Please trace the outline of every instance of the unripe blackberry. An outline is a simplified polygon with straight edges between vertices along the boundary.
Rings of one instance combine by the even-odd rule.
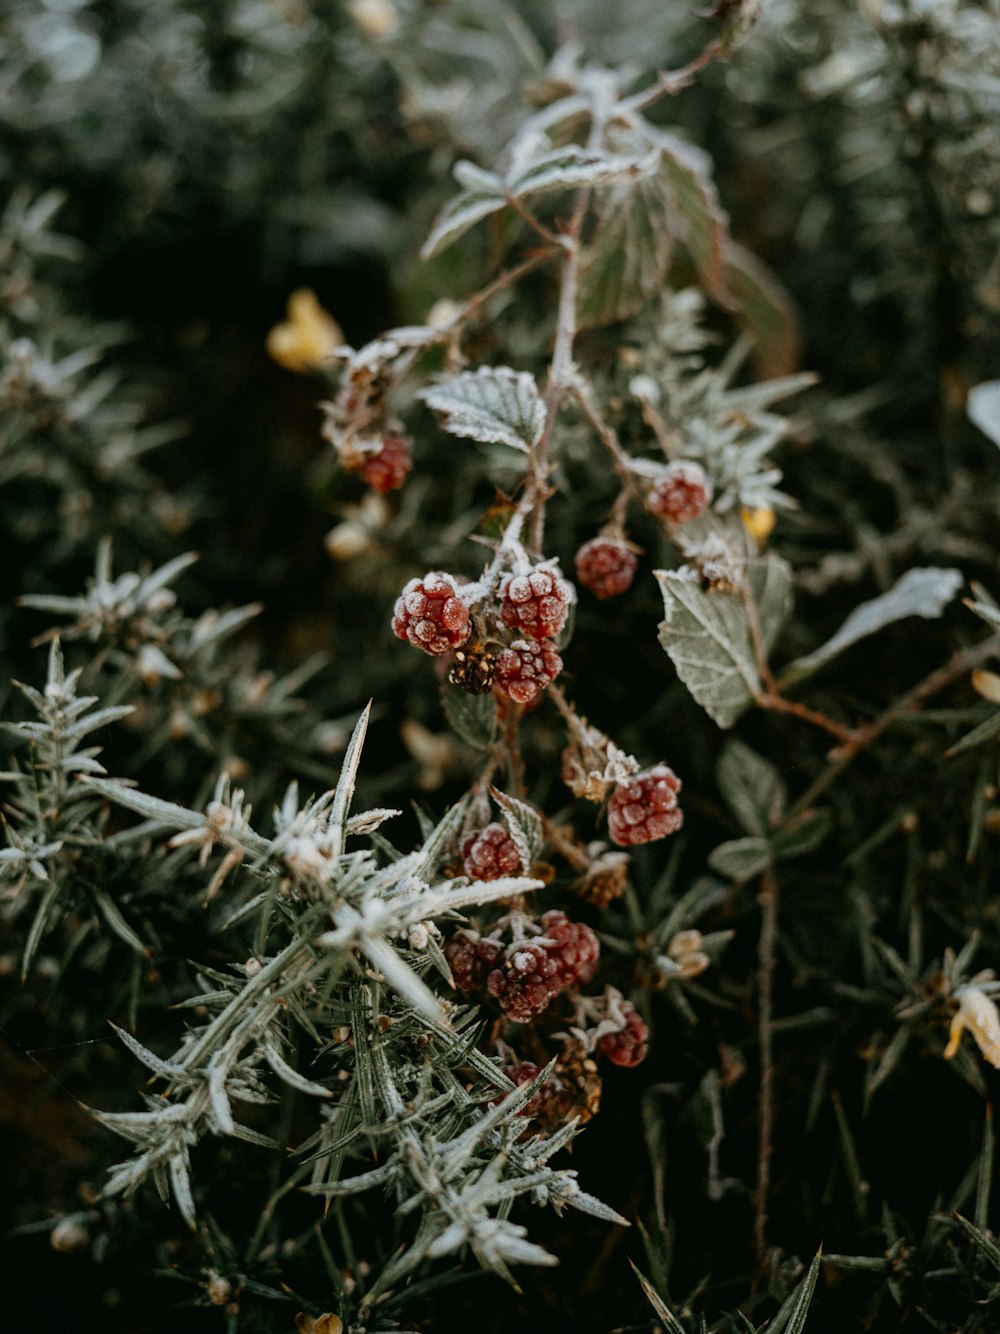
[[[477,990],[484,986],[487,978],[502,953],[502,946],[496,941],[482,938],[477,932],[463,928],[456,931],[442,948],[449,965],[456,988],[466,994]]]
[[[624,1026],[619,1031],[604,1035],[598,1042],[600,1050],[616,1065],[628,1068],[636,1066],[644,1060],[648,1051],[648,1030],[646,1024],[632,1006],[626,1003],[622,1007]]]
[[[551,1080],[546,1080],[534,1095],[517,1114],[520,1117],[529,1118],[538,1116],[555,1093],[555,1086]],[[519,1087],[534,1080],[539,1073],[540,1067],[531,1061],[520,1061],[505,1068],[504,1072],[511,1081]]]
[[[489,881],[516,874],[523,869],[520,856],[510,832],[506,826],[494,821],[479,833],[469,836],[462,844],[463,866],[468,878]]]
[[[497,1001],[508,1017],[516,1022],[528,1022],[533,1016],[542,1012],[562,987],[557,962],[543,945],[534,941],[524,941],[512,948],[502,967],[495,968],[487,977],[487,990]]]
[[[699,517],[707,509],[712,497],[711,485],[702,467],[698,463],[678,461],[667,465],[647,493],[645,499],[646,508],[653,514],[677,524],[683,524]]]
[[[562,670],[563,664],[561,657],[547,642],[516,640],[510,647],[503,649],[495,656],[494,683],[510,698],[521,705],[531,703]]]
[[[382,439],[382,447],[378,453],[367,455],[358,470],[363,481],[374,491],[381,494],[400,488],[404,483],[413,466],[407,441],[398,434],[387,434]]]
[[[621,595],[630,587],[637,567],[637,557],[623,540],[597,536],[581,546],[575,557],[577,580],[602,600]]]
[[[555,960],[558,974],[562,987],[585,984],[591,980],[596,972],[600,954],[600,946],[597,936],[587,924],[572,921],[562,911],[552,910],[542,915],[541,926],[545,937],[552,942],[547,948],[550,956]]]
[[[571,594],[570,585],[551,568],[539,567],[527,574],[507,575],[501,585],[501,618],[505,625],[536,640],[554,637],[560,632],[566,622]]]
[[[420,579],[414,578],[407,583],[395,604],[391,628],[396,636],[432,655],[439,655],[461,646],[470,637],[471,625],[468,610],[457,594],[457,588],[451,576],[435,570]]]
[[[626,847],[651,842],[667,836],[681,827],[683,816],[677,805],[677,795],[681,787],[681,782],[669,767],[661,764],[639,772],[626,782],[617,785],[609,800],[608,811],[608,826],[611,839],[617,846]]]

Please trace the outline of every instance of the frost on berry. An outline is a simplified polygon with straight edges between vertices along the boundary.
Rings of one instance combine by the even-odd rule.
[[[639,1065],[646,1057],[648,1050],[648,1028],[632,1005],[625,1003],[621,1007],[622,1027],[617,1031],[605,1034],[599,1041],[598,1045],[601,1051],[616,1065],[629,1068]]]
[[[406,439],[398,434],[386,434],[382,439],[378,452],[367,454],[358,470],[363,481],[376,493],[383,494],[402,487],[413,466]]]
[[[494,677],[495,684],[511,699],[520,704],[532,703],[546,686],[558,676],[563,666],[561,657],[548,643],[518,640],[496,654]]]
[[[562,986],[557,959],[537,940],[521,941],[511,948],[503,965],[490,972],[487,978],[487,989],[510,1019],[516,1022],[527,1022],[545,1009]]]
[[[480,832],[467,838],[462,845],[463,867],[466,875],[473,879],[489,881],[516,874],[524,869],[514,839],[506,826],[494,821]]]
[[[542,916],[541,925],[544,936],[549,942],[547,951],[556,964],[558,976],[562,986],[584,985],[592,979],[596,972],[600,954],[599,939],[588,925],[570,920],[562,911],[550,910]]]
[[[439,655],[461,646],[470,637],[471,625],[468,610],[458,596],[456,585],[451,576],[442,572],[430,572],[421,579],[415,578],[408,582],[395,604],[391,627],[395,635],[430,654]]]
[[[571,586],[552,568],[538,567],[527,574],[507,575],[501,585],[501,618],[506,626],[537,640],[551,638],[559,634],[565,623],[572,594]]]
[[[452,937],[445,943],[443,951],[449,965],[456,988],[466,994],[477,990],[485,985],[487,977],[502,953],[502,947],[499,942],[480,936],[477,932],[463,928],[456,931]]]
[[[661,764],[640,772],[616,787],[610,798],[608,808],[608,826],[611,840],[621,848],[651,842],[667,836],[681,827],[683,816],[677,805],[677,795],[681,787],[681,782],[669,767]]]
[[[621,595],[630,588],[637,566],[637,558],[626,542],[613,538],[597,537],[583,544],[576,554],[575,564],[578,581],[602,600]]]
[[[698,463],[678,461],[667,465],[652,484],[645,498],[646,507],[652,514],[676,524],[684,524],[701,516],[707,508],[712,498],[711,483]]]

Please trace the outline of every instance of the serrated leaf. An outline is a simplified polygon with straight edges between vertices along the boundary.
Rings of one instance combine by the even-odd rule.
[[[995,444],[1000,446],[1000,379],[979,384],[970,390],[967,398],[966,409],[969,420]]]
[[[491,694],[470,695],[456,688],[444,687],[442,691],[442,703],[447,722],[462,741],[476,749],[486,749],[493,742],[496,732],[496,704]]]
[[[591,240],[581,253],[577,314],[579,327],[591,328],[628,319],[638,313],[664,285],[674,250],[674,234],[670,225],[671,195],[659,174],[641,179],[631,186],[616,186],[603,193],[596,205]]]
[[[466,372],[422,392],[420,396],[432,410],[442,415],[442,427],[451,434],[486,443],[500,443],[527,453],[540,439],[545,424],[545,408],[532,375],[501,366],[481,368],[474,372]]]
[[[484,188],[463,192],[448,202],[437,215],[430,232],[420,251],[420,256],[425,262],[435,257],[480,221],[504,207],[505,199],[497,181],[498,189]]]
[[[718,780],[721,793],[742,827],[748,834],[767,837],[779,824],[785,808],[787,792],[776,768],[736,738],[727,742],[718,763]]]
[[[771,847],[765,838],[750,837],[725,842],[714,849],[708,859],[709,867],[739,884],[763,873],[772,861]]]
[[[503,812],[505,822],[521,858],[522,869],[527,871],[536,859],[543,843],[543,832],[541,816],[535,807],[519,799],[511,797],[494,788],[490,792]]]
[[[858,641],[899,620],[912,616],[933,619],[938,617],[964,584],[964,575],[956,568],[924,567],[908,570],[888,592],[855,608],[832,638],[811,653],[795,660],[788,669],[788,674],[796,676],[814,671]]]
[[[705,291],[723,304],[729,304],[731,300],[726,281],[725,258],[728,239],[728,218],[721,206],[710,172],[710,160],[702,151],[669,133],[660,131],[655,141],[661,152],[661,175],[671,195],[672,230],[687,250]]]
[[[721,728],[730,728],[761,688],[753,637],[746,607],[741,593],[703,589],[693,570],[654,572],[663,592],[666,619],[660,624],[659,637],[678,674],[696,700]],[[771,552],[765,558],[752,561],[748,574],[748,588],[755,604],[764,649],[771,647],[790,608],[791,572],[787,562]]]
[[[800,363],[801,333],[797,312],[791,298],[772,271],[747,249],[729,240],[725,250],[725,282],[735,310],[736,321],[753,339],[752,359],[758,376],[765,380],[791,375]]]

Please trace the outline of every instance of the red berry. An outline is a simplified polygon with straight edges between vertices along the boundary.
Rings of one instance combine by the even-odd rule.
[[[573,922],[562,911],[552,910],[542,915],[541,926],[545,937],[551,942],[547,948],[549,954],[555,961],[562,986],[584,985],[592,979],[596,971],[600,953],[599,941],[592,929],[584,923]]]
[[[557,961],[542,944],[531,940],[522,942],[511,948],[503,965],[490,972],[487,978],[487,988],[509,1018],[517,1022],[527,1022],[535,1015],[541,1013],[561,988]]]
[[[681,782],[669,767],[661,764],[636,774],[626,782],[617,785],[609,800],[608,813],[608,826],[611,839],[617,846],[624,847],[651,842],[667,836],[681,827],[683,816],[677,805],[677,795],[681,787]]]
[[[516,1115],[527,1118],[534,1117],[540,1113],[556,1091],[554,1083],[547,1079]],[[519,1087],[534,1080],[539,1073],[540,1067],[529,1061],[521,1061],[506,1067],[504,1072],[511,1081]]]
[[[400,488],[404,483],[413,466],[407,442],[403,437],[395,434],[386,434],[382,440],[382,446],[378,453],[367,455],[359,471],[364,482],[374,491],[381,494]]]
[[[449,965],[456,988],[463,993],[472,992],[482,987],[501,954],[502,948],[499,942],[480,937],[477,932],[465,928],[457,930],[444,946],[444,953]]]
[[[527,574],[507,575],[501,586],[501,617],[505,625],[536,640],[550,638],[558,634],[565,624],[571,595],[571,586],[551,568],[538,567]]]
[[[629,1068],[636,1066],[644,1060],[648,1051],[648,1030],[646,1024],[632,1006],[626,1003],[622,1008],[625,1021],[623,1028],[616,1032],[607,1034],[599,1040],[598,1044],[602,1052],[616,1065]]]
[[[471,632],[470,613],[457,594],[457,588],[451,576],[441,572],[431,572],[422,579],[413,578],[407,583],[395,604],[392,625],[395,636],[430,654],[439,655],[461,646],[469,637]]]
[[[648,510],[658,517],[665,518],[676,524],[683,524],[699,517],[707,509],[712,497],[711,485],[702,467],[698,463],[678,461],[667,465],[660,476],[652,485],[646,496],[645,503]]]
[[[494,677],[495,684],[516,703],[527,704],[535,700],[545,687],[558,676],[563,666],[561,656],[546,642],[517,640],[508,648],[503,649],[496,655]]]
[[[523,869],[520,855],[508,828],[494,821],[480,832],[467,838],[462,845],[463,864],[466,875],[473,879],[488,881],[515,874]]]
[[[637,566],[637,558],[626,543],[619,539],[597,537],[587,542],[578,550],[575,560],[577,580],[602,600],[623,594],[631,585]]]

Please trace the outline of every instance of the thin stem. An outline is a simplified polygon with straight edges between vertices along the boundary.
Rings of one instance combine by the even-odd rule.
[[[758,1030],[760,1057],[758,1160],[755,1203],[754,1242],[758,1277],[764,1272],[766,1252],[766,1232],[771,1160],[773,1145],[773,1093],[774,1075],[773,1052],[773,982],[777,937],[778,913],[778,886],[769,869],[762,877],[758,899],[762,914],[758,951]]]
[[[722,38],[717,38],[708,44],[700,54],[687,65],[673,71],[660,71],[654,84],[625,101],[623,105],[632,112],[643,112],[665,96],[674,96],[693,83],[698,74],[726,50]]]
[[[849,745],[856,734],[849,728],[837,722],[824,713],[799,702],[789,700],[774,691],[765,691],[756,695],[756,702],[759,706],[774,712],[786,713],[797,717],[823,730],[845,745]]]

